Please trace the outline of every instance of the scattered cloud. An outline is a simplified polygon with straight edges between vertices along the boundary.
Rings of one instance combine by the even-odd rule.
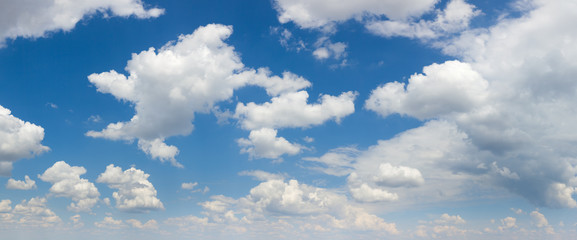
[[[25,175],[25,179],[24,181],[20,180],[16,180],[11,178],[7,180],[6,187],[8,189],[27,190],[35,189],[37,188],[36,183],[35,181],[30,179],[28,175]]]
[[[52,187],[50,189],[50,193],[58,197],[64,197],[71,198],[74,202],[69,205],[68,209],[72,211],[78,212],[82,211],[86,212],[90,212],[92,208],[98,203],[100,194],[98,190],[94,184],[86,179],[80,178],[80,176],[85,174],[86,170],[84,167],[72,166],[63,161],[59,161],[49,168],[42,174],[38,176],[43,181],[52,183]]]
[[[240,121],[244,129],[253,130],[262,128],[301,127],[320,124],[330,119],[338,120],[354,111],[353,101],[356,94],[347,92],[338,97],[322,95],[320,104],[307,105],[308,92],[301,90],[308,87],[312,84],[305,79],[289,72],[282,73],[282,77],[272,75],[268,69],[262,68],[257,70],[246,68],[233,48],[224,42],[232,33],[232,27],[214,24],[198,28],[193,34],[179,36],[178,41],[169,43],[157,51],[153,48],[134,55],[127,65],[128,77],[113,70],[98,74],[93,74],[88,77],[91,83],[95,85],[99,92],[111,94],[119,100],[133,103],[136,113],[130,121],[111,123],[101,131],[90,131],[85,134],[91,137],[107,138],[113,140],[131,140],[138,139],[138,147],[153,158],[171,162],[175,166],[183,167],[174,157],[180,152],[177,147],[165,144],[165,139],[172,136],[187,135],[192,132],[195,113],[209,113],[217,103],[230,99],[236,89],[249,85],[263,87],[269,96],[273,97],[272,102],[263,105],[238,103],[234,117]],[[278,114],[265,123],[255,114]],[[304,107],[308,111],[301,111]],[[280,118],[279,113],[284,117]]]

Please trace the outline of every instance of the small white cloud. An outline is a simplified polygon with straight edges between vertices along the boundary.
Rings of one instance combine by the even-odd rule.
[[[15,180],[11,178],[7,180],[6,187],[8,189],[27,190],[35,189],[37,188],[36,183],[35,181],[30,179],[28,175],[25,175],[25,180],[23,181],[19,180]]]
[[[199,183],[195,182],[193,183],[182,183],[181,185],[181,189],[187,190],[191,190],[195,188],[198,184]]]
[[[285,154],[292,155],[298,154],[302,151],[303,147],[299,144],[291,143],[282,137],[277,137],[277,130],[267,128],[263,128],[258,130],[253,130],[251,131],[248,139],[242,138],[237,140],[238,144],[242,147],[241,152],[244,153],[248,153],[251,159],[256,158],[263,158],[276,159]]]
[[[347,92],[343,93],[339,96],[321,95],[319,104],[308,104],[307,101],[309,96],[306,91],[299,91],[284,94],[277,97],[272,98],[271,101],[263,104],[248,103],[248,104],[239,103],[236,108],[235,117],[239,119],[241,126],[245,129],[254,130],[264,128],[270,128],[274,129],[292,127],[290,128],[303,127],[309,127],[315,125],[319,125],[329,120],[334,119],[337,123],[344,117],[354,113],[354,103],[357,93],[351,92]]]
[[[450,215],[446,213],[445,213],[441,215],[440,218],[434,221],[437,224],[465,224],[466,222],[465,220],[460,217],[462,216],[456,215]]]
[[[369,187],[365,182],[358,187],[349,187],[349,191],[354,199],[361,202],[371,202],[392,201],[396,201],[400,197],[395,193],[391,193],[387,191],[381,189]]]
[[[38,176],[43,181],[52,183],[52,187],[50,189],[50,193],[60,197],[64,197],[71,198],[74,202],[69,205],[68,209],[77,212],[82,211],[89,212],[94,205],[98,202],[100,194],[98,190],[93,183],[92,183],[85,179],[79,177],[87,172],[84,167],[70,166],[65,161],[60,161],[55,163],[52,167],[48,168],[43,174]]]
[[[116,206],[120,211],[135,212],[147,212],[151,210],[159,210],[164,209],[163,203],[156,197],[157,192],[153,185],[148,180],[149,175],[140,170],[133,167],[124,171],[120,167],[116,167],[112,164],[109,164],[104,173],[100,174],[96,181],[100,183],[106,183],[111,188],[117,189],[119,191],[113,193],[113,197],[116,201]]]

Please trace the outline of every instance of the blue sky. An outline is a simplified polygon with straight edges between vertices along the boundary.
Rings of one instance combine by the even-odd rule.
[[[376,1],[282,0],[260,1],[155,1],[151,0],[29,1],[8,0],[0,5],[0,232],[9,239],[160,239],[513,239],[568,239],[576,237],[577,152],[572,148],[577,141],[574,107],[576,93],[577,31],[568,23],[575,22],[577,5],[571,0],[518,0],[504,1],[442,0]]]

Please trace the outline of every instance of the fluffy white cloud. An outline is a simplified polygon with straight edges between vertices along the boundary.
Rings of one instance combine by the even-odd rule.
[[[267,128],[263,128],[258,130],[253,130],[251,131],[248,139],[242,138],[237,140],[238,144],[242,147],[241,152],[249,154],[250,158],[265,158],[276,159],[285,154],[294,155],[300,153],[303,148],[303,146],[297,144],[291,143],[282,137],[277,137],[277,130]]]
[[[392,20],[378,21],[371,21],[366,23],[366,28],[372,33],[380,36],[389,37],[399,36],[404,37],[421,39],[425,40],[430,39],[434,39],[442,36],[448,34],[460,32],[467,29],[472,18],[480,14],[480,11],[475,10],[475,6],[467,3],[463,0],[451,0],[443,11],[437,10],[437,15],[434,21],[430,20],[425,20],[415,21],[412,19]]]
[[[487,81],[468,64],[457,61],[448,61],[442,64],[434,64],[423,68],[423,74],[416,74],[412,75],[407,85],[397,82],[390,82],[372,91],[370,96],[366,103],[365,107],[378,113],[384,117],[394,113],[413,116],[420,119],[424,119],[453,114],[471,111],[485,102],[489,94],[487,91],[488,85]]]
[[[543,214],[536,210],[532,212],[531,211],[530,215],[533,221],[533,224],[539,228],[543,228],[547,234],[555,234],[555,232],[553,228],[549,223],[547,219]]]
[[[357,187],[349,186],[349,190],[353,198],[361,202],[374,202],[389,201],[393,201],[398,200],[398,196],[396,193],[392,193],[378,188],[371,188],[367,183],[363,183]],[[355,176],[354,172],[351,176]]]
[[[7,180],[6,187],[8,189],[10,189],[27,190],[34,189],[37,187],[35,181],[30,179],[30,178],[27,174],[25,177],[25,181],[17,180],[11,178]]]
[[[354,113],[354,103],[357,93],[351,92],[347,92],[343,93],[339,96],[321,95],[319,104],[306,104],[309,96],[306,91],[299,91],[284,94],[277,97],[272,98],[270,102],[259,104],[251,102],[247,104],[239,103],[236,108],[235,117],[239,119],[241,126],[245,129],[253,130],[264,128],[272,128],[274,129],[292,127],[292,128],[301,127],[309,127],[315,125],[319,125],[329,120],[333,119],[338,122],[346,116]]]
[[[348,0],[336,2],[329,0],[275,0],[275,7],[279,14],[278,18],[281,23],[286,23],[291,21],[303,28],[330,28],[333,24],[346,21],[353,18],[361,18],[366,15],[371,16],[379,16],[383,15],[391,19],[405,19],[410,17],[419,16],[433,8],[437,0],[409,0],[405,1],[383,0],[379,1],[369,0]]]
[[[68,31],[74,28],[77,23],[86,17],[100,12],[106,16],[117,16],[124,17],[135,16],[138,18],[148,18],[160,16],[165,10],[156,8],[145,9],[141,0],[113,0],[65,1],[37,0],[3,0],[0,12],[0,47],[4,45],[4,41],[8,38],[13,39],[20,37],[31,38],[44,37],[48,32],[61,31]]]
[[[156,197],[157,192],[153,185],[148,180],[149,175],[142,171],[133,167],[124,171],[120,167],[116,167],[112,164],[109,164],[104,173],[100,174],[96,181],[100,183],[106,183],[111,188],[118,189],[118,191],[113,193],[113,197],[116,201],[116,206],[119,210],[131,212],[147,212],[151,210],[157,210],[164,209],[163,203]]]
[[[101,131],[89,131],[86,135],[93,137],[100,137],[115,140],[129,140],[138,139],[139,148],[154,158],[170,162],[176,166],[181,166],[175,158],[179,151],[175,146],[168,145],[163,141],[171,136],[191,134],[193,127],[193,123],[195,113],[209,113],[217,103],[231,98],[235,90],[248,85],[263,87],[269,96],[273,97],[273,104],[277,101],[296,101],[299,107],[306,107],[311,114],[299,114],[294,118],[305,117],[297,120],[297,127],[301,127],[319,124],[331,118],[339,119],[351,113],[353,93],[346,93],[339,97],[322,95],[322,104],[306,105],[308,94],[304,91],[296,92],[312,85],[307,80],[287,71],[280,76],[272,76],[270,71],[265,68],[256,70],[245,67],[233,47],[224,42],[232,33],[232,27],[213,24],[196,29],[192,34],[179,36],[178,41],[169,43],[158,50],[151,48],[138,54],[134,54],[126,66],[127,76],[113,70],[98,74],[93,74],[88,77],[90,82],[95,85],[99,92],[111,94],[119,100],[133,103],[136,113],[130,121],[111,123]],[[253,108],[257,106],[253,102],[246,107],[241,103],[237,109],[237,118],[241,118],[243,125],[254,125],[252,117]],[[262,111],[279,111],[271,108],[283,107],[269,104],[261,107]]]
[[[375,89],[365,106],[385,116],[395,113],[403,114],[424,120],[439,119],[454,123],[471,149],[467,151],[455,151],[467,165],[478,167],[461,168],[457,173],[475,176],[483,175],[492,183],[524,197],[536,205],[554,207],[577,207],[577,202],[573,197],[576,185],[577,153],[572,147],[577,140],[577,128],[569,122],[577,122],[577,116],[572,106],[577,99],[577,82],[573,80],[577,72],[577,50],[573,47],[577,42],[577,31],[564,23],[577,21],[577,17],[573,12],[577,10],[577,6],[570,1],[561,0],[547,1],[536,0],[528,2],[534,8],[521,10],[521,16],[516,18],[502,18],[496,25],[486,29],[476,29],[465,32],[457,39],[444,42],[443,52],[460,57],[462,61],[451,61],[424,67],[424,75],[418,74],[412,76],[407,87],[400,83],[389,83]],[[430,141],[445,141],[440,135]],[[427,169],[418,168],[424,175],[426,180]]]
[[[0,175],[9,176],[12,169],[12,163],[23,158],[29,158],[47,151],[49,150],[49,148],[40,144],[44,137],[44,129],[41,127],[31,123],[23,121],[13,116],[10,110],[0,106]]]
[[[50,193],[56,195],[54,196],[71,198],[74,202],[68,207],[69,210],[78,212],[81,211],[91,211],[91,208],[98,202],[100,194],[95,185],[86,179],[80,178],[80,176],[86,173],[86,169],[83,167],[71,166],[63,161],[60,161],[55,163],[52,167],[48,168],[43,174],[38,176],[43,181],[52,183],[52,187],[50,189]]]

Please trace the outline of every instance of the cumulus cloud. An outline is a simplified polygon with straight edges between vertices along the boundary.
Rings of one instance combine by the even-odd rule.
[[[241,152],[249,154],[250,158],[265,158],[276,159],[285,154],[292,155],[300,153],[303,148],[301,145],[297,144],[291,143],[282,137],[277,137],[277,130],[266,128],[251,131],[248,139],[242,138],[237,140],[238,144],[242,147]]]
[[[31,123],[19,119],[12,115],[10,110],[1,106],[0,107],[0,175],[9,176],[12,169],[12,163],[23,158],[30,158],[36,155],[40,154],[49,150],[49,148],[40,144],[44,137],[44,129],[41,127]]]
[[[480,14],[480,10],[475,10],[475,6],[465,2],[464,0],[451,0],[443,11],[437,9],[437,14],[435,20],[421,20],[417,21],[413,19],[370,21],[366,23],[366,27],[371,33],[385,37],[393,37],[397,36],[427,40],[438,38],[447,35],[460,32],[468,29],[471,19]]]
[[[164,209],[163,203],[156,197],[157,192],[153,185],[148,180],[149,175],[142,171],[133,167],[124,171],[120,167],[116,167],[112,164],[109,164],[104,173],[100,174],[96,181],[100,183],[105,183],[111,188],[119,190],[113,193],[113,197],[116,201],[116,206],[120,211],[135,212],[148,212],[151,210],[159,210]]]
[[[120,229],[126,227],[126,225],[121,221],[123,220],[115,220],[114,218],[107,216],[109,217],[105,217],[102,221],[96,222],[94,222],[94,225],[99,228],[118,229]]]
[[[385,16],[391,19],[404,19],[419,16],[433,8],[437,0],[414,0],[402,1],[386,0],[382,1],[362,0],[351,0],[341,1],[337,4],[329,0],[274,0],[275,7],[279,14],[278,18],[281,23],[293,22],[303,28],[332,28],[334,24],[356,18],[361,18],[366,15],[373,16]]]
[[[230,99],[235,90],[248,85],[263,87],[269,96],[273,97],[273,103],[267,103],[263,106],[250,103],[246,106],[240,102],[235,116],[240,119],[244,128],[252,130],[263,128],[289,127],[280,125],[252,127],[257,124],[253,118],[254,110],[281,113],[275,109],[282,106],[273,105],[278,101],[296,103],[298,107],[307,107],[309,114],[283,118],[298,123],[297,127],[316,125],[332,118],[337,120],[351,113],[353,93],[345,93],[339,97],[323,95],[321,104],[306,105],[308,94],[303,89],[312,85],[307,80],[287,71],[280,76],[275,76],[265,68],[254,70],[244,66],[234,48],[224,42],[232,33],[232,27],[214,24],[198,28],[193,34],[179,36],[178,41],[170,42],[158,50],[152,48],[133,55],[126,67],[128,76],[113,70],[88,76],[89,81],[102,93],[111,94],[119,100],[133,103],[136,113],[130,121],[111,123],[101,131],[88,131],[86,136],[105,138],[115,140],[131,140],[138,139],[139,148],[154,158],[170,162],[176,166],[183,166],[175,160],[178,149],[165,143],[165,139],[178,135],[187,135],[192,133],[194,116],[198,113],[209,113],[217,103]]]
[[[16,224],[24,226],[37,227],[52,227],[61,223],[62,221],[55,213],[46,206],[46,198],[32,198],[29,200],[23,200],[13,208],[11,208],[11,200],[4,200],[0,201],[1,222],[6,225],[12,224]]]
[[[520,18],[503,18],[494,26],[484,29],[474,29],[465,32],[459,37],[439,45],[445,53],[458,56],[461,60],[429,65],[423,69],[424,74],[414,74],[406,86],[402,83],[388,83],[374,90],[365,106],[382,115],[401,114],[427,121],[447,121],[455,126],[470,149],[466,151],[452,151],[459,155],[465,165],[478,167],[460,168],[458,172],[473,177],[482,175],[495,185],[520,195],[536,205],[554,207],[577,207],[577,203],[573,197],[575,192],[576,158],[577,153],[571,146],[576,142],[577,130],[570,122],[577,121],[577,116],[571,108],[576,100],[577,84],[573,80],[576,73],[577,51],[573,46],[577,41],[577,32],[563,24],[577,20],[574,12],[577,6],[569,1],[536,1],[529,1],[533,8],[522,10]],[[426,180],[427,169],[419,168]],[[440,136],[429,140],[444,141]],[[561,38],[553,38],[549,36],[564,36]]]
[[[365,210],[355,206],[348,201],[346,196],[334,190],[315,187],[300,183],[294,179],[286,180],[278,176],[272,176],[261,171],[251,171],[240,175],[254,175],[261,176],[261,183],[250,190],[248,195],[237,199],[219,195],[211,197],[210,201],[199,203],[206,212],[202,213],[207,217],[188,216],[168,219],[164,224],[175,225],[182,230],[204,230],[208,229],[217,230],[225,227],[238,233],[249,232],[256,233],[273,229],[277,233],[286,231],[295,234],[294,229],[298,226],[308,226],[312,229],[324,229],[324,231],[334,231],[337,235],[339,231],[349,231],[353,230],[357,232],[372,231],[390,234],[399,234],[395,224],[386,222],[381,218],[369,213]]]
[[[423,68],[423,74],[415,74],[411,76],[407,85],[399,82],[390,82],[373,90],[369,98],[366,102],[365,107],[378,113],[384,117],[394,113],[412,116],[421,119],[425,119],[458,113],[467,112],[472,110],[485,102],[489,94],[487,91],[488,83],[478,72],[474,71],[469,64],[456,61],[448,61],[442,64],[434,64]]]
[[[54,196],[71,198],[74,202],[70,204],[68,208],[69,210],[78,212],[82,211],[89,212],[94,205],[98,202],[100,194],[94,184],[86,179],[80,178],[80,176],[86,173],[85,167],[71,166],[64,161],[60,161],[55,163],[52,167],[48,168],[43,174],[38,176],[43,181],[52,183],[52,187],[50,189],[50,193],[56,195]]]
[[[333,119],[338,122],[346,116],[354,113],[354,103],[357,93],[353,92],[347,92],[343,93],[339,96],[321,95],[319,104],[308,104],[307,101],[309,96],[306,91],[298,91],[289,93],[272,98],[270,102],[258,104],[252,102],[247,104],[239,103],[236,108],[235,116],[239,119],[241,126],[245,129],[253,130],[263,128],[272,128],[274,129],[290,127],[295,128],[299,127],[303,128],[321,124],[329,120]]]
[[[28,175],[25,175],[25,179],[24,181],[12,179],[13,178],[8,179],[6,186],[7,189],[28,190],[34,189],[37,187],[35,181],[30,179]]]
[[[78,22],[85,18],[95,14],[100,13],[106,16],[114,16],[125,17],[134,16],[138,18],[152,18],[157,17],[164,13],[164,9],[156,8],[145,9],[142,0],[123,0],[113,1],[103,0],[81,1],[61,1],[39,0],[7,0],[2,2],[3,6],[0,10],[0,48],[4,45],[6,39],[15,39],[19,37],[30,38],[44,37],[48,32],[63,31],[69,31],[73,29]]]
[[[538,227],[539,228],[543,228],[547,234],[554,234],[555,232],[552,226],[550,225],[549,224],[547,219],[543,214],[536,210],[532,212],[531,211],[530,215],[533,221],[534,225]]]

